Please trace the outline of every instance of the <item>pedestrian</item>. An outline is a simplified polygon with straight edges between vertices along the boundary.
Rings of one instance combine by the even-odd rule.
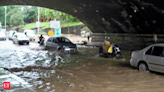
[[[89,42],[90,36],[90,32],[87,32],[86,35],[88,39],[88,43]]]
[[[154,43],[156,43],[158,39],[156,34],[154,33],[153,32],[153,37]]]

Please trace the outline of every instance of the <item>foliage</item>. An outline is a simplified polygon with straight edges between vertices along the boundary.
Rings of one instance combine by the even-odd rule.
[[[38,18],[37,16],[38,14],[38,7],[32,6],[25,6],[15,5],[13,6],[7,6],[7,24],[11,26],[11,25],[14,26],[20,25],[24,23],[26,23],[26,21],[36,18],[36,22]],[[51,18],[61,21],[63,23],[67,24],[71,23],[80,22],[80,21],[72,16],[62,12],[51,9],[40,7],[41,18],[45,18],[44,17],[47,19],[47,18],[51,19]],[[4,22],[5,16],[5,6],[1,6],[3,7],[0,7],[0,21],[3,25],[5,21]],[[47,27],[46,25],[45,27]],[[18,23],[19,22],[21,23]]]
[[[15,13],[11,15],[10,19],[10,23],[14,26],[18,26],[22,24],[24,24],[23,17],[24,16],[20,14],[22,13]]]
[[[83,25],[83,23],[81,22],[73,22],[71,23],[61,23],[61,25],[59,26],[64,27],[68,27],[68,24],[70,26]],[[23,28],[24,29],[32,29],[37,28],[36,25],[36,23],[31,23],[27,24],[23,26],[21,25]],[[41,22],[40,25],[41,28],[43,29],[50,28],[50,22]]]

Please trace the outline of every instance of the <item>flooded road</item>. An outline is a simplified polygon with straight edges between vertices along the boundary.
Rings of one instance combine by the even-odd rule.
[[[125,58],[121,60],[117,60],[109,58],[102,58],[98,57],[98,48],[94,47],[85,47],[79,46],[78,49],[79,52],[74,54],[64,53],[61,52],[44,50],[44,48],[39,46],[37,43],[30,43],[30,45],[18,45],[14,44],[10,41],[0,41],[0,76],[0,90],[6,92],[4,91],[19,92],[59,92],[163,92],[164,75],[162,74],[151,72],[140,72],[136,69],[130,66],[129,62],[131,51],[122,51]],[[3,90],[2,85],[3,81],[11,82],[11,90]]]

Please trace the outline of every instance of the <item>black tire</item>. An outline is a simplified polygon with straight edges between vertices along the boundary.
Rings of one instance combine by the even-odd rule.
[[[148,69],[148,67],[146,63],[141,63],[143,62],[139,63],[138,68],[139,71],[147,71]]]
[[[122,59],[123,57],[121,53],[117,53],[119,54],[116,54],[115,58],[118,59]]]
[[[27,45],[29,45],[29,42],[27,42]]]

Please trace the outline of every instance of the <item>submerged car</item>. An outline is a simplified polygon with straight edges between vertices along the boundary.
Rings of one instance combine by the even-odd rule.
[[[2,31],[0,31],[0,40],[6,40],[6,36],[4,32]]]
[[[15,30],[10,30],[8,35],[8,39],[11,40],[12,40],[13,35],[17,33],[17,31]]]
[[[77,48],[76,44],[73,44],[68,38],[64,37],[51,37],[46,41],[45,46],[47,49],[60,50],[64,52],[77,52]]]
[[[149,70],[159,72],[164,73],[164,43],[159,43],[161,44],[154,44],[147,47],[141,50],[135,51],[132,52],[130,62],[131,66],[133,66],[137,68],[141,71],[145,71]]]
[[[34,30],[30,30],[26,29],[25,31],[24,29],[24,34],[28,37],[30,41],[35,41],[35,31]]]
[[[25,44],[29,45],[29,38],[27,38],[27,36],[22,33],[16,33],[18,34],[14,34],[13,37],[13,43],[16,44]]]

